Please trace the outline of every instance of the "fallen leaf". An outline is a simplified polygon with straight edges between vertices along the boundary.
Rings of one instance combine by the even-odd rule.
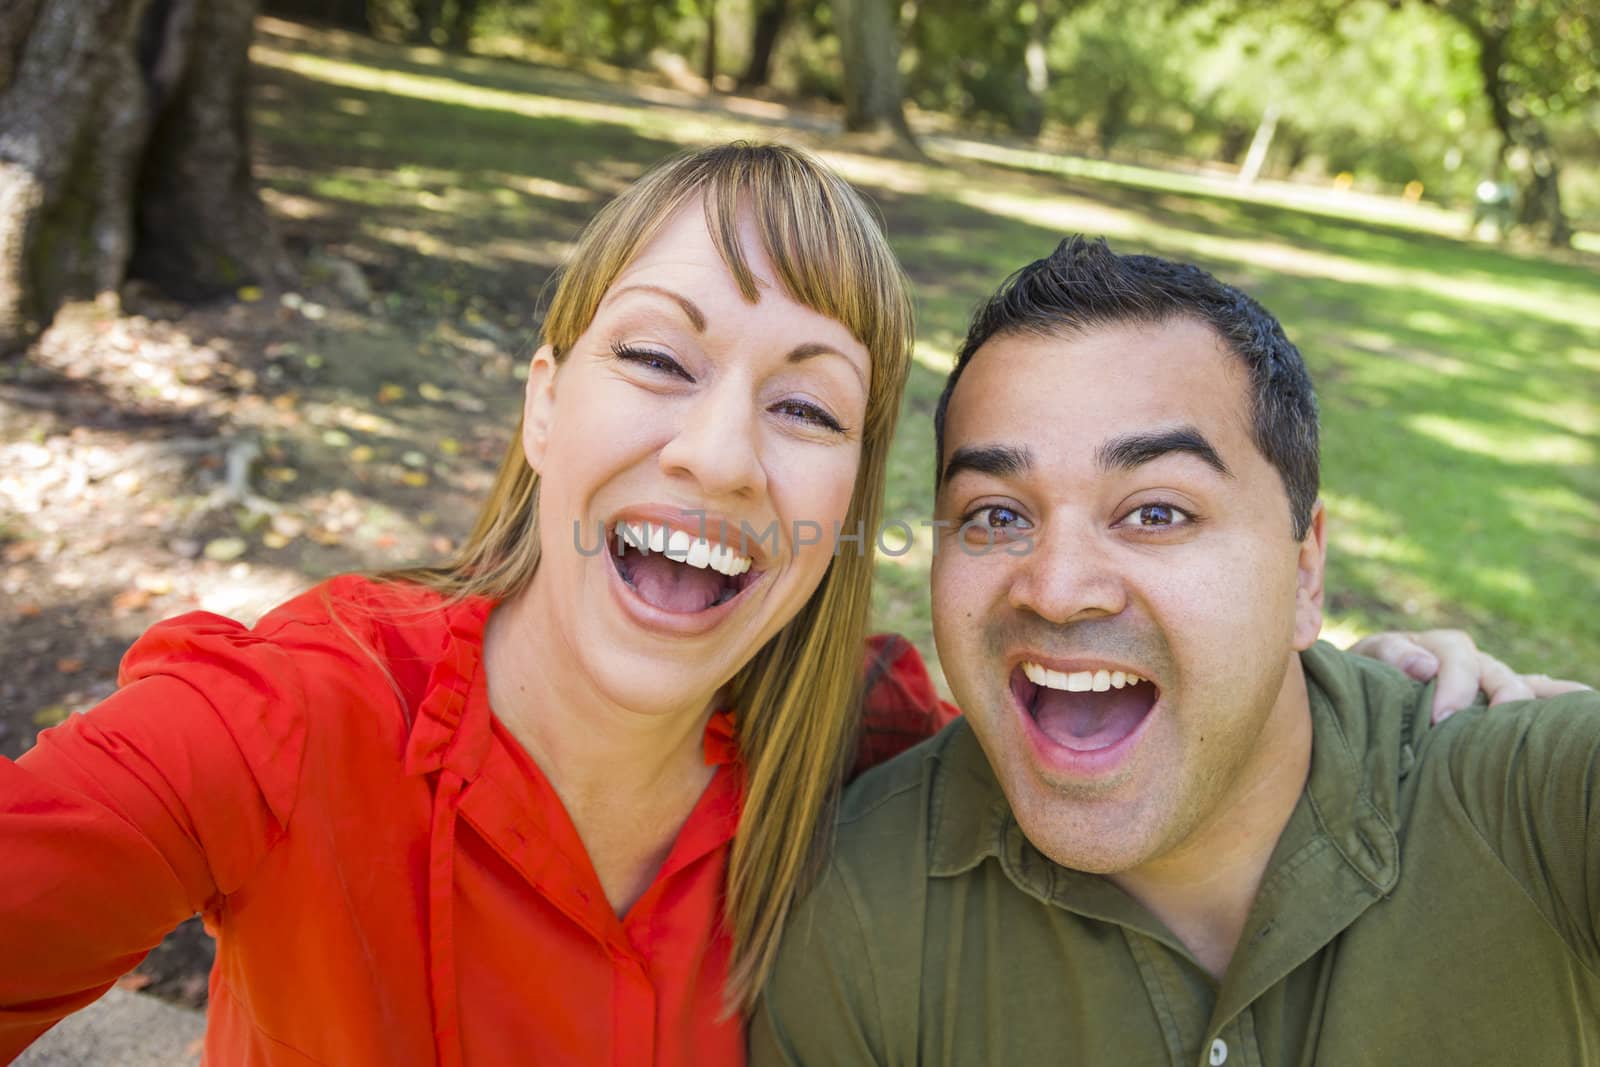
[[[460,453],[462,446],[458,440],[450,437],[439,439],[438,446],[440,451],[445,455],[454,456]]]
[[[169,578],[164,575],[156,573],[145,573],[135,577],[135,587],[154,595],[165,595],[171,592],[173,587]]]
[[[4,553],[4,558],[7,563],[21,563],[30,560],[36,556],[40,548],[40,543],[36,541],[18,541],[6,546]]]
[[[349,451],[349,459],[355,463],[362,464],[370,462],[374,457],[375,453],[372,447],[365,445],[360,445],[353,448]]]
[[[417,390],[420,397],[425,400],[431,402],[437,402],[443,400],[445,396],[444,391],[432,383],[425,382],[418,385]]]
[[[385,383],[379,389],[376,395],[377,401],[381,404],[389,404],[403,399],[406,395],[406,387],[393,383]]]
[[[264,293],[260,287],[256,286],[245,286],[237,289],[237,295],[240,300],[246,303],[253,303],[258,301],[263,297]]]
[[[79,658],[64,657],[58,659],[54,665],[58,673],[67,674],[73,674],[83,669],[84,665],[84,661]]]
[[[271,527],[273,532],[285,538],[292,539],[301,535],[305,529],[305,522],[296,516],[284,513],[280,513],[273,516],[271,520]]]
[[[283,466],[267,468],[265,473],[268,480],[281,484],[287,484],[296,481],[299,477],[299,471],[293,467]]]
[[[203,552],[206,558],[220,562],[229,562],[239,558],[248,550],[248,543],[241,538],[233,537],[225,537],[212,540],[205,545]]]
[[[414,470],[406,470],[400,474],[400,481],[409,486],[419,488],[429,485],[429,476],[426,471]]]
[[[430,542],[430,546],[434,552],[440,555],[446,555],[450,553],[454,550],[454,543],[451,538],[440,535],[433,538]]]
[[[41,614],[42,609],[41,605],[35,602],[26,602],[15,606],[15,610],[19,617],[26,618],[31,618],[36,617]]]
[[[152,598],[152,592],[136,587],[125,590],[114,597],[111,603],[114,613],[125,614],[141,610],[149,604]]]
[[[262,542],[265,547],[272,549],[280,549],[285,547],[290,543],[291,539],[275,530],[270,530],[262,535]]]
[[[65,706],[57,704],[38,709],[32,716],[32,721],[35,726],[42,728],[47,728],[57,725],[65,720],[70,715],[70,711]]]

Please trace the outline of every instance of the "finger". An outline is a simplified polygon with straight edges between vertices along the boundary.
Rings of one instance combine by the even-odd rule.
[[[1556,679],[1544,674],[1522,675],[1524,681],[1530,689],[1534,698],[1541,699],[1577,692],[1591,691],[1593,687],[1572,680]]]
[[[1394,632],[1386,632],[1366,637],[1352,645],[1348,651],[1378,660],[1398,669],[1417,681],[1427,681],[1434,677],[1439,668],[1438,658],[1426,648],[1419,644],[1408,635]]]
[[[1533,700],[1536,694],[1524,676],[1516,673],[1505,664],[1486,655],[1481,685],[1491,706],[1522,700]]]
[[[1437,677],[1431,719],[1437,723],[1472,703],[1481,687],[1487,680],[1484,676],[1495,666],[1509,676],[1510,670],[1496,660],[1474,650],[1467,654],[1456,642],[1431,633],[1430,638],[1437,638],[1439,642],[1434,645],[1441,664]],[[1453,644],[1451,649],[1442,649],[1440,644]]]

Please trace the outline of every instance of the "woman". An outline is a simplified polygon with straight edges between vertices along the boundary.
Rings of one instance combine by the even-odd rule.
[[[10,876],[0,894],[0,1060],[7,1059],[56,1019],[94,999],[184,917],[200,909],[218,940],[206,1042],[209,1061],[221,1064],[739,1063],[741,1019],[767,968],[786,913],[820,854],[839,785],[857,750],[855,705],[873,559],[800,531],[875,528],[913,329],[904,279],[876,224],[852,190],[809,156],[778,147],[723,146],[680,157],[653,171],[598,215],[572,253],[532,361],[522,424],[466,547],[447,565],[384,576],[338,578],[272,612],[253,629],[197,614],[156,626],[128,652],[118,694],[42,737],[16,765],[0,760],[0,828]],[[878,688],[903,742],[932,731],[944,717],[930,688]],[[921,664],[898,661],[913,684]]]

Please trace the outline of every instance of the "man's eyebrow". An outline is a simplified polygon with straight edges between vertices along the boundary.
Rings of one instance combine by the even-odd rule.
[[[644,291],[668,298],[679,305],[697,333],[704,333],[706,326],[705,316],[697,306],[687,298],[669,289],[646,283],[633,283],[610,291],[606,296],[607,301],[628,291]]]
[[[1013,477],[1027,472],[1032,466],[1032,454],[1028,448],[1000,445],[964,446],[956,449],[946,463],[940,477],[940,486],[945,485],[959,473],[969,472],[996,477]]]
[[[1193,455],[1225,477],[1234,476],[1217,451],[1199,430],[1189,425],[1169,430],[1127,434],[1112,438],[1101,446],[1096,452],[1096,465],[1103,472],[1128,471],[1167,455],[1177,453]]]

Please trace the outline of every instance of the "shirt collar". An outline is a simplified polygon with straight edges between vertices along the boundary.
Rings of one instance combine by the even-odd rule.
[[[1313,741],[1310,772],[1299,805],[1310,810],[1308,819],[1292,818],[1268,868],[1267,877],[1305,844],[1291,835],[1314,835],[1331,843],[1343,863],[1379,894],[1390,891],[1399,877],[1399,844],[1396,832],[1399,782],[1410,769],[1413,731],[1425,727],[1430,689],[1397,690],[1380,665],[1320,643],[1300,656],[1307,676]],[[957,876],[992,856],[1000,860],[1020,889],[1043,899],[1057,899],[1063,889],[1088,877],[1059,867],[1033,849],[1020,832],[995,775],[969,726],[964,721],[944,742],[930,747],[927,758],[935,761],[930,819],[930,875]]]

